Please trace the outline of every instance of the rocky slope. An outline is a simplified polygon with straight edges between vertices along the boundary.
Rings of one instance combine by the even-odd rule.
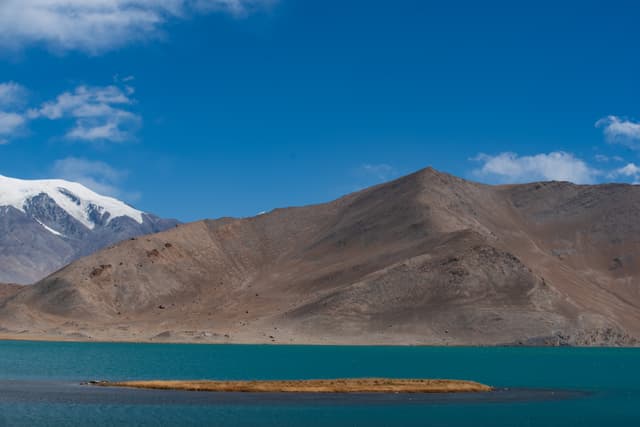
[[[0,283],[0,303],[18,293],[22,288],[22,286],[13,284],[10,284]]]
[[[99,195],[76,183],[59,180],[49,180],[31,181],[14,179],[0,176],[0,281],[27,284],[33,283],[78,258],[92,253],[107,246],[131,237],[162,231],[178,224],[173,220],[165,220],[137,210],[115,199]]]
[[[580,186],[558,182],[505,186],[488,186],[466,181],[428,168],[408,176],[320,205],[276,210],[254,218],[202,221],[122,243],[82,259],[0,303],[0,326],[7,336],[23,330],[22,336],[106,340],[374,344],[495,345],[504,344],[636,345],[640,336],[640,276],[637,255],[640,251],[640,187],[627,185]]]

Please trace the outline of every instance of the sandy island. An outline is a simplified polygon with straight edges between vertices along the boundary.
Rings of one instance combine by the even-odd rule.
[[[207,380],[189,381],[168,381],[164,380],[146,381],[126,381],[120,382],[94,381],[89,384],[98,386],[169,390],[220,392],[261,392],[284,393],[447,393],[488,392],[494,389],[489,386],[471,381],[431,379],[392,379],[373,378],[369,379],[344,379],[310,380],[256,381],[211,381]]]

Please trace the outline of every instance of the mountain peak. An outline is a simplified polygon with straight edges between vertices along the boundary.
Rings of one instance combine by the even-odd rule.
[[[97,219],[101,218],[107,225],[112,219],[119,217],[129,217],[139,224],[143,224],[143,212],[136,209],[117,199],[99,194],[78,183],[58,179],[36,180],[25,180],[7,177],[0,175],[0,206],[12,206],[20,211],[25,212],[29,204],[36,198],[44,194],[51,199],[64,211],[90,230],[95,228]]]
[[[165,230],[176,225],[178,221],[158,217],[138,210],[117,199],[99,194],[78,183],[58,179],[42,180],[21,180],[0,175],[0,260],[0,282],[10,282],[22,284],[32,283],[78,258],[125,239]]]

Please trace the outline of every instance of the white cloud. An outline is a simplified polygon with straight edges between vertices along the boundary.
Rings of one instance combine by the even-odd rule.
[[[20,128],[25,124],[26,120],[22,115],[15,113],[8,112],[4,112],[0,111],[0,135],[5,135],[5,136],[13,134]]]
[[[26,89],[22,86],[14,82],[0,83],[0,146],[9,143],[10,138],[23,131],[27,120],[19,110],[19,107],[25,104],[27,95]]]
[[[29,110],[28,117],[32,119],[43,118],[52,120],[65,119],[74,119],[74,126],[67,132],[66,137],[73,140],[121,142],[132,139],[135,131],[140,126],[141,117],[127,110],[135,102],[130,96],[130,91],[114,85],[102,87],[79,86],[74,91],[62,93],[54,101],[46,102],[39,108]]]
[[[27,94],[27,90],[23,86],[18,84],[14,82],[6,82],[4,83],[0,83],[0,108],[13,108],[21,106],[26,103]]]
[[[595,126],[599,128],[603,128],[604,135],[609,143],[615,143],[625,145],[636,150],[640,150],[640,123],[634,122],[630,120],[623,119],[617,116],[611,115],[596,122]]]
[[[476,175],[495,182],[510,183],[528,182],[542,180],[568,181],[579,184],[594,183],[600,172],[590,166],[582,160],[569,153],[557,151],[529,156],[519,156],[515,153],[507,152],[493,156],[485,154],[478,155],[474,160],[482,163],[482,166],[474,171]]]
[[[185,18],[191,15],[220,11],[239,16],[246,14],[257,8],[267,6],[277,0],[0,0],[0,45],[13,49],[17,49],[32,44],[44,44],[55,50],[61,51],[78,50],[95,54],[109,50],[134,42],[161,36],[163,28],[167,22],[173,19]]]
[[[636,184],[640,184],[640,167],[634,163],[629,163],[623,167],[616,169],[608,174],[608,177],[615,179],[620,177],[624,177],[631,181],[632,183]]]
[[[616,170],[617,175],[629,176],[633,176],[640,175],[640,167],[639,167],[633,163],[630,163],[625,166]]]
[[[130,111],[135,102],[133,98],[134,88],[126,85],[122,87],[117,85],[103,86],[79,86],[72,91],[62,93],[53,100],[43,103],[40,107],[27,109],[26,104],[28,91],[22,86],[14,82],[0,83],[0,145],[8,143],[11,139],[24,133],[28,123],[37,119],[60,120],[71,120],[73,125],[64,136],[69,139],[93,142],[98,141],[121,142],[133,139],[135,131],[140,127],[142,121],[140,116]]]
[[[129,201],[134,201],[140,198],[139,193],[123,191],[120,186],[128,174],[126,171],[119,170],[102,161],[93,161],[81,158],[69,157],[68,158],[57,160],[52,167],[52,173],[55,177],[71,181],[80,183],[100,194],[114,197],[123,198]]]

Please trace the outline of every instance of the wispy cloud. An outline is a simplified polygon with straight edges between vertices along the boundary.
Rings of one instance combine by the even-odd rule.
[[[102,161],[95,161],[74,157],[67,158],[58,160],[53,164],[52,171],[53,176],[82,184],[96,192],[104,195],[121,198],[131,202],[138,200],[140,198],[140,194],[136,192],[128,192],[121,189],[121,185],[128,175],[127,171],[117,169]]]
[[[491,182],[506,183],[516,183],[543,180],[569,181],[575,183],[582,184],[595,182],[597,177],[601,173],[596,169],[592,168],[584,161],[569,153],[558,151],[527,156],[520,156],[511,152],[506,152],[495,155],[480,154],[471,160],[482,163],[480,167],[474,170],[474,174]]]
[[[25,87],[15,82],[5,82],[0,84],[0,108],[14,108],[19,107],[25,105],[27,100],[27,96],[28,92]]]
[[[133,139],[136,131],[140,126],[142,121],[140,116],[131,111],[136,102],[133,98],[134,88],[128,85],[90,86],[81,85],[70,91],[62,93],[53,100],[46,102],[35,108],[26,108],[27,91],[23,86],[11,82],[0,84],[0,145],[24,132],[29,122],[39,119],[50,120],[67,120],[73,123],[65,135],[66,139],[94,142],[102,141],[109,142],[122,142]]]
[[[22,115],[15,113],[8,112],[4,112],[0,111],[0,135],[2,135],[6,138],[7,136],[15,134],[17,130],[25,124],[26,120]]]
[[[391,165],[382,163],[383,164],[364,164],[359,167],[356,171],[357,175],[370,179],[374,179],[380,181],[385,181],[390,179],[396,176],[397,172],[395,168]]]
[[[399,174],[398,168],[386,163],[365,163],[349,170],[349,182],[336,188],[330,196],[335,197],[348,193],[359,191],[370,186],[379,184],[386,181],[396,178]]]
[[[39,108],[29,110],[28,117],[32,119],[43,118],[52,120],[69,119],[74,121],[73,127],[67,132],[66,137],[73,140],[121,142],[132,139],[135,131],[140,126],[141,117],[127,110],[134,102],[129,93],[129,89],[112,85],[101,87],[79,86],[74,91],[61,93],[55,100],[43,104]]]
[[[640,150],[640,123],[636,122],[616,116],[612,115],[596,121],[595,127],[602,128],[607,142],[612,143],[621,144],[626,146],[635,150]]]
[[[77,50],[95,54],[110,50],[133,42],[161,37],[164,26],[172,19],[185,19],[192,15],[216,12],[224,12],[237,16],[242,16],[255,10],[272,4],[277,0],[1,0],[0,5],[0,44],[6,48],[17,49],[33,44],[43,44],[54,50],[63,51]]]
[[[22,132],[27,121],[24,115],[19,108],[26,103],[27,93],[26,89],[22,86],[14,82],[7,82],[5,83],[0,83],[0,145],[7,144],[11,138]]]
[[[596,154],[594,157],[595,160],[600,163],[617,162],[622,162],[625,160],[621,157],[616,155],[612,156],[609,156],[601,154]]]

